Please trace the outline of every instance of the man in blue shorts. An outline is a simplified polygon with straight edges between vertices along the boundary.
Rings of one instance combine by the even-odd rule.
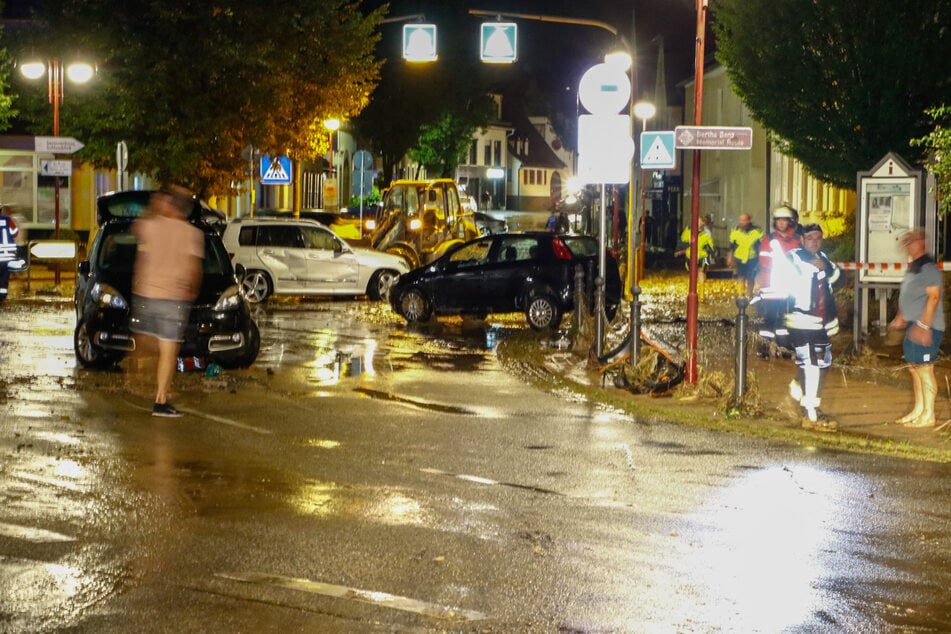
[[[900,286],[898,315],[889,323],[889,328],[906,328],[903,350],[904,357],[909,366],[914,390],[915,402],[913,410],[894,422],[910,427],[934,427],[936,422],[934,409],[937,392],[934,368],[945,328],[945,316],[943,306],[943,277],[934,260],[927,252],[926,233],[920,229],[911,229],[899,237],[899,244],[907,253],[910,264]]]

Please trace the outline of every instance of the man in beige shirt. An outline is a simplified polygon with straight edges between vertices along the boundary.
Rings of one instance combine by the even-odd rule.
[[[187,190],[178,186],[160,190],[152,196],[148,213],[133,224],[132,231],[138,242],[138,246],[132,292],[132,316],[130,328],[133,332],[155,338],[158,346],[157,387],[152,415],[166,417],[179,417],[183,414],[167,401],[184,332],[192,305],[199,293],[204,252],[204,237],[202,231],[187,221],[187,217],[193,207],[193,199]]]

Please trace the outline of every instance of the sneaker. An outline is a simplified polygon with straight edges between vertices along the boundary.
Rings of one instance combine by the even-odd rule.
[[[154,416],[175,418],[183,416],[183,413],[167,402],[165,403],[154,403],[152,414]]]
[[[824,414],[820,411],[816,410],[815,418],[811,417],[805,407],[803,409],[803,415],[801,421],[801,425],[803,429],[812,430],[822,432],[833,432],[837,431],[838,425],[837,421]]]

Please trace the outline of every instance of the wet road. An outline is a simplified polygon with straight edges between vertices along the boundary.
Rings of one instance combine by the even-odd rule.
[[[258,312],[264,347],[254,368],[209,379],[198,372],[176,376],[174,402],[189,415],[177,421],[150,417],[151,378],[143,365],[127,359],[118,373],[76,370],[72,350],[73,316],[69,305],[8,305],[0,337],[0,496],[0,631],[423,632],[842,632],[951,630],[950,466],[843,454],[639,421],[573,394],[544,392],[507,373],[485,343],[483,324],[452,323],[410,331],[383,306],[358,302],[281,303]]]

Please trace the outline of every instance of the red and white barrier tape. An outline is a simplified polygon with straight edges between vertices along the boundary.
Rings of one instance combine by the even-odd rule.
[[[879,270],[883,271],[890,270],[900,271],[908,268],[909,263],[872,263],[850,262],[836,262],[835,264],[842,269],[847,270],[867,270],[872,271]],[[937,267],[941,270],[951,270],[951,262],[936,262]]]

